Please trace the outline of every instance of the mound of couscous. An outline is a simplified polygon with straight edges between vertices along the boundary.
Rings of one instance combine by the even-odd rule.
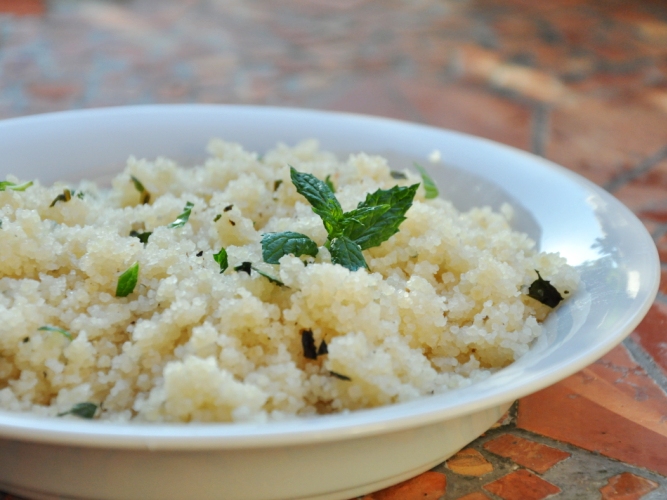
[[[520,357],[541,332],[540,323],[554,306],[545,295],[567,296],[577,288],[577,273],[557,254],[536,253],[534,241],[510,228],[512,209],[505,205],[498,214],[485,207],[459,214],[450,203],[433,195],[429,179],[409,171],[393,172],[383,158],[359,153],[344,161],[318,149],[316,141],[306,141],[293,148],[281,145],[261,157],[233,143],[214,140],[209,145],[210,158],[201,166],[183,169],[168,159],[130,159],[109,190],[85,182],[78,186],[29,184],[10,176],[0,191],[0,408],[41,414],[129,421],[265,421],[386,405],[469,385],[486,377]],[[398,230],[379,243],[364,236],[387,221],[392,216]],[[297,191],[296,175],[321,191],[308,197]],[[405,213],[392,213],[400,193]],[[363,205],[379,192],[377,206]],[[326,190],[325,208],[315,206]],[[341,241],[354,242],[341,250]]]

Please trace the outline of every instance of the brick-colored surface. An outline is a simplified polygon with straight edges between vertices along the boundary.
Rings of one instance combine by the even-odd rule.
[[[447,467],[454,472],[461,475],[470,476],[481,476],[489,473],[494,470],[493,465],[480,454],[476,449],[469,448],[459,451],[459,452],[447,461]]]
[[[570,453],[565,452],[533,441],[509,434],[505,434],[484,444],[484,448],[489,451],[498,455],[509,458],[516,463],[539,473],[544,473],[557,463],[569,457]]]
[[[556,486],[542,479],[536,475],[526,470],[521,469],[511,473],[495,481],[484,486],[484,489],[498,496],[504,500],[542,500],[562,491]]]
[[[611,477],[606,485],[600,489],[601,496],[602,500],[639,500],[646,494],[656,489],[659,485],[652,481],[637,475],[630,473],[623,473],[616,476]]]
[[[533,2],[522,0],[444,0],[437,2],[346,0],[215,1],[199,0],[0,0],[0,118],[96,106],[194,102],[292,106],[375,114],[460,130],[541,154],[603,186],[634,211],[654,237],[664,268],[659,298],[631,337],[637,361],[622,347],[568,379],[526,398],[495,428],[431,472],[366,498],[434,498],[480,500],[487,498],[532,499],[530,485],[552,484],[561,489],[550,498],[632,498],[647,493],[652,500],[667,498],[667,395],[667,79],[667,4],[661,0],[635,2],[580,0]],[[550,466],[553,460],[569,453],[570,457]],[[462,474],[465,470],[485,473],[480,476]],[[519,465],[535,472],[511,469]]]
[[[0,14],[4,13],[16,15],[41,15],[45,13],[46,7],[46,0],[0,0]]]
[[[657,365],[667,374],[667,336],[665,332],[667,331],[667,304],[655,303],[649,311],[646,317],[633,333],[632,338],[640,344],[651,356]],[[661,289],[667,286],[667,280],[661,279]]]
[[[447,481],[445,475],[437,472],[426,472],[412,479],[366,496],[365,495],[364,500],[438,500],[445,494]]]
[[[521,428],[562,441],[667,475],[667,422],[664,417],[667,413],[667,396],[638,365],[631,360],[624,347],[620,346],[595,364],[555,385],[520,400],[517,425]]]
[[[461,84],[448,86],[444,89],[440,85],[403,81],[398,90],[429,124],[445,128],[451,128],[461,131],[478,135],[523,149],[530,150],[530,135],[531,111],[527,106],[509,101],[475,86]]]

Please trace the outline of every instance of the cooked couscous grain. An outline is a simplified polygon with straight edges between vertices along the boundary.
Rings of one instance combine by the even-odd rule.
[[[392,172],[384,159],[359,153],[342,162],[310,140],[291,148],[281,145],[261,158],[236,144],[215,140],[209,146],[211,157],[201,166],[183,169],[168,159],[130,159],[125,170],[113,180],[111,190],[98,189],[94,184],[42,186],[37,182],[23,190],[0,190],[0,408],[77,419],[75,408],[85,408],[85,416],[120,421],[264,421],[384,405],[462,387],[484,378],[522,356],[542,330],[539,323],[552,309],[527,295],[537,271],[563,295],[576,290],[577,274],[558,254],[537,253],[529,237],[510,229],[511,207],[505,206],[498,214],[485,207],[459,214],[447,200],[427,198],[422,184],[397,233],[380,245],[363,251],[368,268],[353,271],[332,262],[322,219],[290,181],[290,166],[329,182],[344,211],[350,211],[372,191],[422,183],[419,174]],[[317,243],[316,255],[282,256],[277,264],[264,263],[261,240],[267,232],[299,232]],[[119,277],[131,271],[134,281],[119,283]]]

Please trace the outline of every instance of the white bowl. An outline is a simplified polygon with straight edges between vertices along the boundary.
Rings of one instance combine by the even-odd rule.
[[[444,165],[429,167],[440,188],[461,208],[510,201],[518,211],[516,226],[537,240],[542,250],[559,252],[581,271],[582,288],[546,320],[546,333],[521,360],[471,387],[402,404],[347,414],[261,425],[239,424],[134,425],[44,418],[0,411],[0,488],[33,498],[124,499],[346,499],[399,482],[437,465],[490,427],[516,399],[548,386],[594,362],[630,333],[647,311],[656,294],[659,278],[659,262],[653,241],[637,218],[615,198],[581,177],[536,156],[473,136],[388,119],[304,110],[258,107],[180,105],[96,109],[18,118],[0,122],[0,180],[10,173],[48,183],[60,179],[99,178],[120,169],[130,154],[141,157],[166,156],[181,160],[202,159],[208,138],[217,137],[240,142],[248,149],[261,152],[281,141],[290,144],[305,138],[319,138],[323,149],[339,152],[361,151],[384,154],[394,161],[394,168],[409,167],[414,160],[428,166],[426,159],[434,148],[442,152]]]

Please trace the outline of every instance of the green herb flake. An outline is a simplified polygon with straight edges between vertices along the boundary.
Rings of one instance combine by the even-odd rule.
[[[368,269],[368,266],[362,253],[361,247],[356,243],[350,239],[344,236],[336,238],[331,242],[330,249],[332,263],[341,265],[351,271],[355,271],[362,268]]]
[[[183,211],[177,218],[174,222],[168,224],[167,228],[176,228],[183,227],[188,221],[191,214],[191,211],[194,206],[194,204],[188,201],[185,206]]]
[[[14,191],[18,191],[22,192],[33,185],[33,181],[29,181],[22,184],[18,184],[8,181],[0,181],[0,191],[10,190]]]
[[[301,332],[301,339],[303,354],[306,359],[317,360],[317,351],[312,330],[306,329]]]
[[[59,417],[64,416],[69,414],[77,416],[82,418],[89,419],[94,418],[98,408],[97,404],[89,402],[76,403],[70,410],[58,414]]]
[[[341,380],[345,381],[349,381],[353,380],[349,377],[336,372],[330,370],[329,373],[332,376]]]
[[[535,270],[539,278],[533,282],[529,287],[528,296],[552,308],[554,308],[564,299],[555,287],[549,281],[542,279],[539,271]]]
[[[277,285],[283,287],[285,286],[283,282],[276,278],[268,274],[253,266],[251,266],[251,269],[255,271],[262,276],[267,279],[272,283]]]
[[[46,325],[39,328],[38,327],[38,331],[42,331],[55,332],[59,333],[66,337],[67,339],[72,340],[72,334],[68,331],[59,327],[49,326],[50,325]]]
[[[138,281],[139,269],[139,263],[135,262],[133,265],[120,275],[117,286],[116,291],[116,297],[126,297],[133,292],[135,288]]]
[[[439,194],[439,191],[435,183],[422,166],[416,163],[414,163],[415,166],[419,171],[421,175],[425,192],[425,198],[430,199],[437,198]]]
[[[274,181],[273,191],[276,192],[281,185],[282,185],[283,181],[282,179],[278,179]]]
[[[146,190],[143,184],[134,176],[130,174],[130,177],[136,189],[140,194],[140,202],[143,204],[148,204],[151,196],[148,190]]]
[[[404,173],[399,171],[395,171],[393,170],[391,171],[390,172],[390,176],[394,179],[400,180],[404,180],[407,179],[407,175]]]
[[[49,207],[54,207],[59,201],[64,202],[68,202],[72,197],[72,193],[73,192],[68,189],[64,189],[62,193],[55,197]]]
[[[287,231],[279,233],[265,233],[262,237],[261,243],[263,260],[268,263],[273,264],[278,264],[281,257],[291,254],[297,257],[304,255],[316,256],[318,252],[318,245],[307,236],[296,232]]]
[[[146,245],[150,236],[152,235],[152,232],[141,232],[141,233],[135,230],[132,230],[129,234],[129,236],[138,238],[144,245]]]
[[[217,222],[222,216],[222,214],[217,214],[213,220],[213,222]]]
[[[239,265],[235,267],[234,268],[235,271],[240,272],[246,272],[249,276],[251,273],[252,266],[251,262],[244,261],[246,262],[243,262]]]
[[[328,347],[324,339],[321,342],[319,347],[317,351],[317,355],[319,356],[328,354]]]
[[[228,256],[226,251],[224,247],[217,253],[213,254],[213,258],[219,265],[221,275],[228,267]]]

